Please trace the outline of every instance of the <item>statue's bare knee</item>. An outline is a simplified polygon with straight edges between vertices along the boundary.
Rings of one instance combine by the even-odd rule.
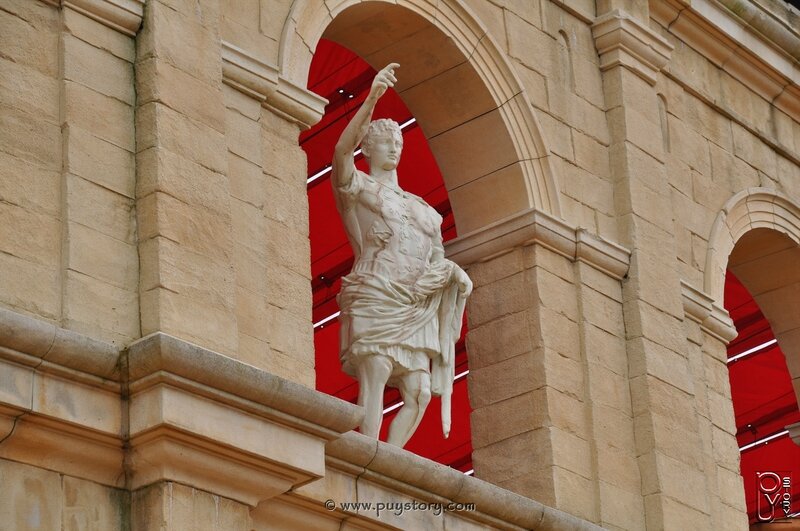
[[[365,408],[365,416],[361,426],[361,432],[372,437],[377,437],[380,430],[383,413],[383,394],[386,383],[392,372],[392,362],[383,355],[370,355],[362,358],[358,366],[359,392],[359,404]]]

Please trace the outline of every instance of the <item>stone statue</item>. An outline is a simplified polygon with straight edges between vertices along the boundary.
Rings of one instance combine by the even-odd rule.
[[[367,98],[343,132],[335,148],[332,181],[336,202],[355,256],[354,268],[343,280],[338,302],[341,310],[340,354],[343,370],[359,380],[359,404],[367,411],[360,431],[371,437],[378,437],[383,415],[383,393],[386,385],[399,388],[404,402],[389,430],[388,443],[403,447],[418,427],[432,394],[442,396],[442,427],[445,438],[450,432],[450,404],[454,375],[455,342],[459,338],[465,302],[472,289],[470,278],[458,265],[444,258],[441,230],[442,217],[422,199],[399,188],[396,169],[402,152],[403,138],[397,122],[385,119],[370,121],[376,102],[396,81],[394,73],[399,65],[393,62],[376,75]],[[370,169],[369,176],[355,168],[353,152],[360,143]]]

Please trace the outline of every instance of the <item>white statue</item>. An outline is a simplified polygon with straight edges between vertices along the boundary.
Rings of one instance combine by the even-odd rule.
[[[359,380],[359,403],[367,412],[360,431],[371,437],[378,437],[383,415],[383,393],[386,385],[399,388],[404,402],[389,430],[388,442],[401,447],[410,439],[420,422],[432,395],[442,395],[443,434],[447,438],[450,428],[450,404],[454,375],[455,342],[459,338],[465,302],[473,287],[469,277],[457,264],[445,259],[440,226],[443,218],[422,199],[400,189],[396,172],[403,144],[402,134],[396,121],[382,119],[369,123],[376,102],[396,81],[393,71],[400,66],[393,62],[376,75],[367,98],[343,132],[335,148],[332,181],[336,202],[355,255],[354,268],[343,280],[338,300],[341,311],[340,356],[344,371]],[[355,168],[353,153],[363,138],[362,151],[370,166],[369,176]]]

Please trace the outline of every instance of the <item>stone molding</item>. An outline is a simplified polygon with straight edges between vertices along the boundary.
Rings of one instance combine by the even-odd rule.
[[[650,0],[652,18],[705,57],[796,120],[800,122],[800,61],[794,56],[800,49],[800,36],[787,30],[771,17],[764,16],[759,7],[745,2],[736,2],[736,8],[744,10],[738,18],[727,4],[732,5],[731,1],[693,0],[689,6],[684,0]]]
[[[579,530],[593,530],[601,528],[591,523],[476,478],[465,475],[459,471],[355,432],[349,432],[327,446],[327,462],[329,467],[357,477],[359,482],[370,482],[423,501],[438,503],[452,502],[466,504],[475,504],[476,511],[454,513],[461,518],[475,520],[496,529]]]
[[[639,21],[623,11],[614,10],[597,18],[592,25],[592,32],[600,60],[600,70],[605,71],[620,66],[628,69],[652,85],[656,84],[658,72],[666,65],[669,60],[673,47],[670,43]]]
[[[135,36],[141,26],[144,13],[145,0],[53,0],[48,3],[75,10],[104,25],[126,35]]]
[[[468,267],[473,264],[486,261],[511,251],[515,248],[535,244],[540,244],[574,261],[581,261],[617,279],[621,279],[627,274],[631,251],[591,233],[585,229],[574,227],[565,221],[535,209],[529,209],[457,238],[445,245],[448,257],[463,267]]]
[[[226,41],[222,41],[222,61],[223,82],[235,89],[259,101],[266,107],[287,120],[297,123],[306,129],[319,121],[323,116],[327,100],[310,91],[296,85],[281,77],[277,67],[264,62],[242,49]]]
[[[121,353],[116,347],[0,307],[0,456],[117,488],[135,489],[161,480],[177,481],[254,506],[265,500],[325,475],[325,444],[358,425],[363,414],[361,408],[168,335],[156,333],[136,341]]]
[[[685,281],[681,280],[682,299],[685,315],[699,324],[703,330],[726,344],[735,338],[738,334],[728,313],[724,308],[715,303],[712,297],[692,286]]]
[[[761,187],[743,190],[731,197],[716,217],[709,235],[704,274],[704,290],[714,301],[716,305],[721,306],[724,293],[724,280],[729,256],[739,238],[752,229],[761,228],[768,228],[786,235],[800,245],[800,207],[785,195],[777,190]]]

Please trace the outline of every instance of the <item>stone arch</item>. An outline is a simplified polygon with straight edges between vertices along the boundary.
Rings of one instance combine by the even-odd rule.
[[[378,0],[295,0],[283,29],[279,57],[281,76],[297,86],[305,86],[314,47],[323,36],[350,48],[378,70],[392,60],[401,63],[401,74],[396,89],[416,118],[427,138],[443,174],[460,234],[465,234],[511,215],[534,208],[560,217],[558,186],[548,155],[549,151],[527,95],[513,69],[485,28],[460,0],[400,0],[393,2]]]
[[[705,276],[705,290],[721,307],[723,296],[725,273],[729,269],[748,289],[769,323],[784,353],[797,396],[800,397],[800,266],[800,207],[778,192],[764,188],[751,188],[733,196],[718,215],[712,230],[707,257]]]

